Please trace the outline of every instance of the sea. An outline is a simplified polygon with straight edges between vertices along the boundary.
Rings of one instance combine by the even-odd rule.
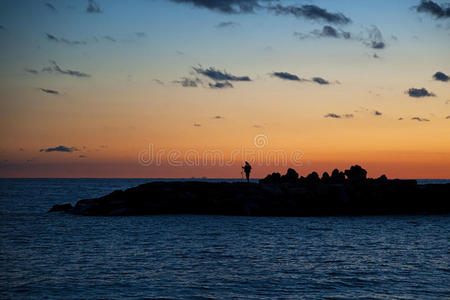
[[[323,217],[252,217],[177,215],[167,215],[124,217],[91,217],[47,212],[55,204],[70,203],[75,204],[77,200],[95,197],[148,182],[155,179],[0,179],[0,299],[450,299],[450,215]],[[450,182],[449,180],[423,181],[419,184]]]

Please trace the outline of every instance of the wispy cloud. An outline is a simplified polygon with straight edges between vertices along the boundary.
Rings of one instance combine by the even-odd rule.
[[[66,38],[57,37],[51,34],[47,33],[45,35],[47,39],[48,40],[52,42],[61,43],[63,43],[69,45],[86,45],[87,43],[86,41],[72,40],[70,40]]]
[[[220,81],[213,83],[209,83],[209,87],[213,89],[220,89],[229,88],[233,88],[233,85],[228,81]]]
[[[280,4],[268,7],[268,10],[273,12],[278,15],[289,15],[293,16],[297,18],[302,18],[316,21],[320,21],[335,24],[347,24],[351,23],[351,19],[347,17],[341,13],[333,13],[329,12],[325,9],[319,7],[315,5],[311,5],[293,6],[294,5],[284,6]]]
[[[346,118],[349,119],[347,118],[352,118],[355,116],[352,114],[346,114],[342,115],[334,113],[329,113],[325,115],[324,118],[332,118],[337,119]]]
[[[225,117],[218,115],[217,115],[212,118],[214,119],[222,119]]]
[[[89,157],[83,154],[79,155],[80,160],[81,159]]]
[[[59,91],[50,89],[39,88],[39,90],[40,90],[45,93],[49,94],[58,95],[59,93]]]
[[[145,38],[147,36],[145,32],[135,32],[136,36],[139,38]]]
[[[100,13],[102,12],[99,5],[93,0],[88,0],[88,5],[86,9],[86,12],[89,13]]]
[[[258,0],[170,0],[173,2],[179,3],[190,4],[195,7],[204,8],[215,11],[227,14],[237,14],[250,13],[254,12],[254,8],[260,8],[261,6]]]
[[[212,67],[205,69],[201,67],[193,67],[193,70],[199,74],[203,75],[215,81],[251,81],[250,77],[248,76],[236,76],[226,72],[227,71],[222,71],[218,70],[213,67]]]
[[[439,81],[448,82],[449,80],[449,76],[442,72],[438,72],[440,71],[436,72],[433,76],[433,79],[437,81]]]
[[[45,3],[45,6],[51,11],[56,13],[57,11],[57,9],[50,3]]]
[[[156,84],[164,85],[164,82],[158,79],[153,79],[153,82],[158,83]]]
[[[56,62],[52,60],[52,61],[49,62],[54,66],[45,68],[44,67],[42,71],[46,72],[50,72],[50,73],[54,71],[60,74],[61,74],[78,77],[90,77],[92,76],[86,73],[74,70],[66,69],[65,70],[60,67]]]
[[[428,97],[434,97],[435,95],[434,93],[430,92],[424,88],[411,88],[405,92],[411,97],[417,98]]]
[[[376,110],[372,113],[376,116],[381,116],[382,114],[383,113],[377,110]]]
[[[30,74],[31,74],[35,75],[39,73],[39,71],[34,69],[29,68],[25,68],[24,71]]]
[[[193,126],[196,127],[201,127],[202,125],[198,123],[194,123]]]
[[[229,21],[227,22],[222,22],[218,23],[215,27],[220,29],[221,28],[237,27],[241,25],[240,24],[235,22]]]
[[[411,120],[415,120],[421,122],[429,122],[430,120],[425,118],[417,117],[412,117]]]
[[[69,147],[61,145],[51,148],[46,148],[40,149],[40,152],[48,152],[46,153],[53,152],[68,152],[68,153],[72,152],[79,151],[77,148],[73,147]]]
[[[187,78],[186,77],[179,80],[173,82],[182,85],[180,86],[187,87],[196,87],[203,82],[198,78],[193,79]]]
[[[320,77],[313,77],[311,80],[316,83],[320,84],[321,85],[326,85],[330,84],[330,82]]]

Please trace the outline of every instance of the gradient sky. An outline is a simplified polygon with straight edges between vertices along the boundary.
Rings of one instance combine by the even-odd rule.
[[[2,0],[0,14],[0,177],[240,177],[240,166],[245,158],[254,164],[254,177],[262,177],[273,171],[283,172],[292,166],[303,176],[314,170],[331,172],[335,167],[343,169],[359,163],[374,177],[384,174],[398,178],[450,178],[450,81],[444,77],[450,75],[450,3],[440,1],[400,0],[277,1],[257,0],[208,1],[192,0],[78,1]],[[161,162],[146,163],[149,149],[160,152]],[[278,163],[269,155],[282,152],[288,158],[285,164]],[[212,152],[223,156],[226,165],[208,156]],[[196,164],[189,163],[196,154],[201,160]],[[327,84],[318,84],[313,78],[325,79]],[[301,158],[292,162],[292,154],[300,154]],[[434,79],[436,72],[444,73]]]

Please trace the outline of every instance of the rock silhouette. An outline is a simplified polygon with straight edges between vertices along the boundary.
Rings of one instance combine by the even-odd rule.
[[[152,182],[122,191],[118,190],[108,195],[99,198],[79,200],[73,208],[71,204],[55,205],[50,211],[64,211],[73,214],[103,216],[129,215],[182,214],[203,214],[265,216],[310,216],[355,215],[404,214],[450,214],[450,184],[436,184],[418,185],[415,180],[389,180],[384,175],[376,179],[366,178],[367,172],[359,166],[353,166],[344,172],[334,169],[331,176],[323,174],[321,179],[316,172],[300,178],[295,170],[289,169],[283,177],[278,173],[272,173],[258,183],[196,182]]]

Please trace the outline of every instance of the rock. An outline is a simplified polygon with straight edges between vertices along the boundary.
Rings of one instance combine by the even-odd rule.
[[[73,209],[72,205],[67,203],[68,204],[63,204],[59,205],[57,204],[52,207],[49,211],[50,212],[57,212],[61,211],[65,212],[69,211]]]

